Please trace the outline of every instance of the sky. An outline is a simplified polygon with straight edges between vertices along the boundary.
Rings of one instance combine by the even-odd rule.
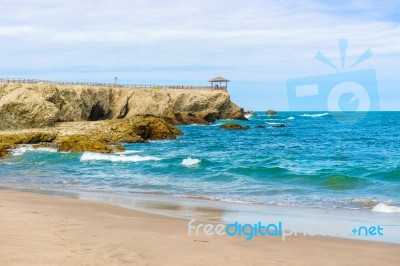
[[[369,98],[370,105],[379,110],[400,110],[399,74],[400,64],[400,1],[383,1],[306,0],[290,1],[268,0],[204,0],[200,1],[184,0],[157,1],[151,0],[76,1],[72,0],[0,0],[0,77],[31,78],[61,81],[86,81],[113,82],[116,75],[120,83],[208,85],[207,81],[216,76],[226,77],[231,81],[228,88],[233,101],[248,110],[281,110],[314,109],[310,102],[288,92],[287,81],[302,78],[319,85],[321,93],[310,99],[323,103],[346,98],[348,106],[354,106],[354,101],[364,101],[365,95]],[[338,44],[339,39],[348,40],[344,68]],[[351,69],[349,68],[369,48],[373,56]],[[315,58],[319,51],[338,68],[331,67]],[[367,94],[352,92],[351,86],[355,83],[365,89]],[[373,70],[375,75],[362,76],[350,73],[365,70]],[[353,93],[354,97],[335,97],[338,92]],[[347,82],[347,92],[339,82]],[[331,77],[331,83],[327,84],[326,77]],[[336,85],[335,78],[340,86]]]

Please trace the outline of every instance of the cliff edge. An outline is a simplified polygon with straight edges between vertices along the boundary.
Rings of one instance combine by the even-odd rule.
[[[138,116],[152,116],[165,119],[172,124],[208,123],[218,119],[244,119],[243,109],[230,101],[230,96],[226,91],[216,90],[163,89],[136,89],[103,87],[65,86],[48,83],[39,83],[35,84],[0,84],[0,130],[8,130],[50,127],[59,122],[93,121],[113,119],[128,119]]]

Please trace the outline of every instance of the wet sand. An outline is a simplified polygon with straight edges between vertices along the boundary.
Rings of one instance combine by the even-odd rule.
[[[0,265],[231,265],[364,265],[397,265],[400,260],[400,245],[323,237],[296,237],[283,241],[279,238],[254,238],[251,242],[239,237],[225,237],[188,236],[188,220],[173,218],[131,210],[116,206],[76,199],[4,190],[0,190]]]

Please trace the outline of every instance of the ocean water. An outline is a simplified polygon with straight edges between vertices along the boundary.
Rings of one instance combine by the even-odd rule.
[[[221,120],[207,126],[200,125],[180,126],[184,134],[176,140],[154,141],[147,143],[125,144],[127,151],[119,154],[71,153],[59,153],[49,148],[36,150],[28,146],[21,146],[5,159],[0,160],[0,186],[80,192],[104,192],[117,195],[155,194],[173,198],[188,198],[235,202],[246,204],[257,203],[261,204],[330,209],[362,209],[377,213],[400,213],[400,112],[370,112],[360,121],[343,122],[338,115],[321,112],[282,112],[275,116],[266,116],[260,111],[257,116],[250,117],[248,121],[239,121],[244,125],[249,125],[250,129],[245,131],[221,130],[218,125],[233,121]],[[278,127],[281,123],[287,127]]]

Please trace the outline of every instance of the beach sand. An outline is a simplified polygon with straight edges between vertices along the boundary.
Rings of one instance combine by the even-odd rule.
[[[188,237],[187,232],[188,221],[130,210],[115,206],[76,199],[22,192],[0,190],[0,265],[231,265],[321,265],[399,265],[400,257],[400,245],[322,237],[292,237],[283,242],[280,238],[257,237],[249,242],[240,237]]]

